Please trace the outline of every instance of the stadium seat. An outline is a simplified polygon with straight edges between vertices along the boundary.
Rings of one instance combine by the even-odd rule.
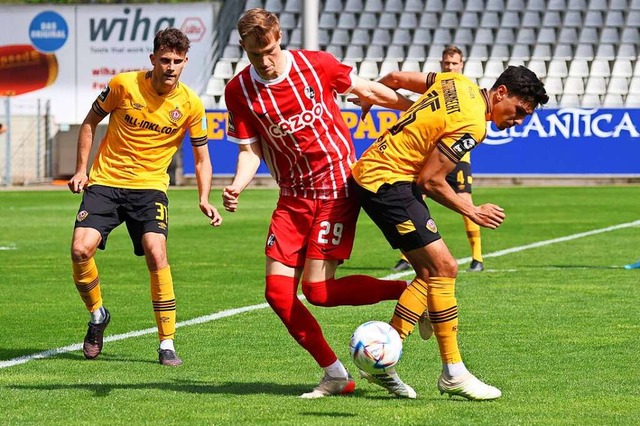
[[[488,60],[489,56],[488,45],[480,44],[474,44],[471,48],[471,50],[469,54],[469,58],[481,59],[479,60],[484,61]]]
[[[414,72],[421,72],[422,70],[421,65],[420,67],[420,62],[417,60],[405,59],[402,63],[401,67],[401,71]]]
[[[393,44],[388,47],[386,54],[386,60],[401,61],[403,61],[406,56],[405,47],[406,46],[402,45]]]
[[[208,81],[205,93],[210,96],[219,96],[224,94],[225,80],[220,78],[214,77],[212,76]]]
[[[265,2],[264,9],[274,13],[276,14],[280,14],[283,10],[283,4],[281,0],[265,0]]]
[[[494,35],[492,29],[486,28],[479,28],[476,32],[474,43],[477,44],[489,45],[494,43]]]
[[[536,29],[541,27],[541,23],[540,12],[528,9],[524,13],[521,23],[522,26],[525,27],[536,28]]]
[[[440,19],[438,13],[426,12],[421,14],[418,29],[433,29],[438,27]]]
[[[391,34],[389,29],[379,28],[374,30],[372,35],[371,44],[384,46],[388,46],[391,42]]]
[[[397,45],[410,46],[412,38],[411,35],[411,31],[408,29],[400,28],[393,31],[391,43]]]
[[[566,11],[567,6],[565,0],[549,0],[548,4],[547,5],[547,10],[552,11],[558,11],[562,12]]]
[[[582,43],[577,46],[574,54],[574,58],[590,60],[594,60],[594,49],[592,44],[586,44]]]
[[[488,89],[492,87],[495,82],[496,78],[484,77],[483,77],[478,79],[477,84],[480,88],[486,88]]]
[[[326,0],[326,2],[323,9],[321,9],[325,12],[335,13],[339,13],[342,12],[343,8],[343,1],[341,0]]]
[[[630,2],[628,6],[629,10],[640,10],[640,0],[630,0]]]
[[[521,44],[525,44],[532,45],[536,43],[536,33],[535,29],[531,28],[520,28],[517,34],[516,39],[516,43]]]
[[[508,10],[503,13],[500,26],[502,28],[520,28],[520,15],[518,11],[512,10]]]
[[[380,62],[384,60],[385,56],[385,47],[381,45],[373,44],[366,48],[365,59],[366,60]]]
[[[440,62],[441,58],[431,58],[426,60],[422,68],[422,72],[439,72],[441,71],[441,67]]]
[[[543,60],[535,58],[533,58],[528,62],[527,67],[532,71],[538,76],[538,78],[544,79],[547,75],[547,71],[546,62]]]
[[[496,33],[495,39],[495,43],[509,45],[514,45],[516,38],[513,29],[509,28],[499,28]]]
[[[496,78],[504,71],[506,67],[504,65],[503,61],[493,57],[487,61],[484,68],[484,77]]]
[[[567,61],[573,59],[573,47],[571,44],[567,44],[563,43],[556,44],[552,60],[555,59]],[[558,38],[561,40],[563,38]]]
[[[339,15],[338,19],[337,28],[352,30],[357,27],[357,23],[356,14],[344,12]]]
[[[579,39],[578,34],[578,30],[574,27],[562,27],[558,35],[558,42],[561,43],[573,44],[577,44]]]
[[[339,60],[341,61],[344,57],[344,50],[345,52],[344,46],[334,45],[328,45],[326,49],[327,52],[332,54],[334,56]]]
[[[444,10],[457,12],[461,12],[465,10],[465,5],[463,0],[445,0],[445,6]],[[467,6],[467,10],[481,11],[482,9],[478,8],[477,2],[468,2]]]
[[[302,10],[301,0],[286,0],[285,6],[284,7],[284,11],[287,12],[299,13],[303,11]],[[282,14],[280,17],[281,18]]]
[[[506,11],[518,11],[516,12],[522,11],[526,9],[525,0],[507,0],[505,8]]]
[[[360,14],[358,26],[359,29],[363,29],[372,30],[378,28],[378,19],[376,14],[371,12],[365,12]]]
[[[285,30],[293,29],[297,27],[298,23],[297,14],[288,12],[283,12],[279,17],[281,28]]]
[[[364,4],[363,0],[346,0],[346,3],[344,7],[344,11],[347,12],[355,13],[359,13],[364,10]]]
[[[629,83],[628,94],[631,95],[636,96],[640,95],[640,76],[636,76],[632,77]]]
[[[600,43],[597,48],[595,55],[596,58],[611,61],[616,58],[615,48],[614,44],[610,43]]]
[[[416,13],[410,12],[403,12],[400,16],[397,28],[405,28],[403,29],[416,28],[418,25],[418,18]]]
[[[433,43],[431,44],[430,44],[428,53],[426,57],[428,59],[436,59],[440,61],[442,57],[442,53],[444,49],[447,45],[446,43],[444,44]]]
[[[404,7],[403,0],[386,0],[385,5],[384,12],[389,13],[401,13],[404,9]]]
[[[225,58],[220,58],[216,63],[213,73],[213,77],[221,79],[226,79],[226,80],[230,79],[234,76],[233,67],[233,62]]]
[[[582,17],[582,9],[578,9],[576,10],[570,10],[565,13],[563,23],[563,27],[573,27],[578,28],[582,27],[583,20]]]
[[[474,41],[474,37],[473,30],[470,28],[459,27],[455,34],[453,39],[453,43],[457,45],[463,44],[466,45],[472,44]]]
[[[625,77],[611,77],[608,84],[607,89],[607,93],[611,94],[626,95],[628,92],[629,84],[629,80]]]
[[[330,44],[334,45],[343,46],[348,46],[351,42],[351,37],[349,31],[345,29],[338,28],[333,30],[331,37]]]
[[[485,9],[486,11],[495,12],[501,12],[505,10],[505,4],[503,0],[489,0],[486,2]]]
[[[598,108],[602,106],[601,97],[597,94],[585,94],[584,96],[583,94],[580,104],[580,106],[586,108]]]
[[[385,13],[380,16],[380,17],[378,25],[380,28],[392,29],[394,29],[398,28],[398,23],[397,19],[396,14],[392,13]]]
[[[446,45],[452,43],[452,39],[451,32],[449,29],[445,28],[438,28],[434,31],[433,36],[433,43],[442,44]]]
[[[594,44],[598,43],[599,39],[598,28],[590,27],[583,27],[579,33],[579,43],[585,43]]]
[[[483,77],[485,73],[482,61],[474,58],[471,58],[466,60],[464,67],[464,74],[469,77],[476,78]]]
[[[420,61],[424,61],[427,55],[426,50],[424,45],[413,44],[409,46],[407,51],[406,58],[408,60]]]
[[[204,107],[207,110],[213,109],[217,109],[218,106],[216,100],[213,96],[210,96],[205,94],[200,96],[201,99]]]
[[[226,45],[223,51],[222,57],[228,60],[238,60],[241,58],[242,54],[242,50],[240,46],[236,44],[237,45]]]
[[[566,61],[557,59],[552,59],[548,66],[548,70],[547,75],[553,77],[559,77],[563,78],[568,76],[568,69]]]
[[[526,61],[531,59],[530,46],[527,44],[518,43],[514,45],[511,55],[511,60],[521,60]]]
[[[609,108],[621,108],[625,106],[624,100],[622,95],[612,93],[608,93],[603,96],[602,106]]]
[[[558,77],[546,77],[544,80],[545,90],[551,95],[562,95],[563,91],[563,86],[562,79]]]
[[[585,15],[583,25],[587,27],[592,27],[599,28],[603,26],[604,21],[602,12],[597,10],[588,10]]]
[[[350,39],[350,43],[356,44],[357,45],[361,45],[365,46],[371,44],[371,38],[369,30],[361,28],[356,28],[353,32]]]
[[[589,9],[592,10],[603,11],[608,9],[608,1],[606,0],[589,0]]]
[[[264,4],[263,0],[247,0],[245,6],[245,10],[248,10],[252,8],[264,8]]]
[[[617,56],[618,59],[627,59],[634,60],[638,58],[636,47],[635,43],[621,43],[619,46]]]
[[[482,16],[480,24],[481,28],[487,28],[496,29],[500,28],[500,16],[498,12],[485,12]]]
[[[544,13],[542,20],[542,24],[543,28],[558,28],[562,26],[562,19],[560,11],[553,11],[549,10]]]
[[[421,12],[426,9],[425,8],[424,2],[421,0],[407,0],[405,1],[404,10],[407,12]]]
[[[428,45],[432,43],[432,34],[430,29],[426,28],[417,28],[414,33],[411,44],[416,45],[422,45],[420,46]]]
[[[247,58],[243,58],[236,62],[234,69],[234,75],[236,75],[239,73],[248,66],[251,64]]]
[[[579,10],[584,11],[588,9],[587,5],[586,0],[568,0],[567,9],[571,11],[574,10]]]
[[[494,44],[491,49],[490,55],[490,59],[493,59],[501,61],[506,61],[510,59],[510,46],[503,44]]]
[[[625,26],[625,22],[624,15],[622,10],[611,10],[606,13],[605,20],[605,24],[604,24],[606,28],[621,28]]]
[[[436,31],[439,29],[455,29],[459,27],[459,19],[457,13],[448,11],[441,14],[439,28],[436,29]]]
[[[465,11],[460,18],[460,28],[466,28],[470,30],[477,28],[480,24],[480,19],[477,13],[473,12]]]
[[[319,28],[332,29],[336,28],[337,26],[337,17],[335,13],[325,11],[320,14],[319,24]]]
[[[398,61],[389,59],[387,59],[381,62],[379,73],[380,76],[383,76],[393,71],[397,71],[400,69]]]
[[[609,6],[609,10],[612,11],[626,11],[628,8],[627,0],[611,0]]]
[[[611,76],[615,78],[616,77],[621,77],[628,78],[633,75],[633,67],[630,59],[624,58],[619,58],[614,61],[613,66],[611,70]]]
[[[438,12],[438,13],[444,10],[445,10],[445,8],[443,0],[426,0],[426,4],[425,5],[424,10],[430,12]]]
[[[585,92],[584,81],[581,77],[568,76],[565,81],[563,93],[566,94],[582,95]]]
[[[534,47],[532,54],[532,58],[544,59],[542,60],[550,61],[552,57],[552,52],[550,44],[542,43],[537,43]]]
[[[360,77],[372,80],[378,78],[379,74],[378,66],[376,61],[370,60],[363,60],[360,64],[358,71],[358,74]]]
[[[575,94],[574,94],[565,93],[561,95],[559,105],[562,107],[580,107],[581,105],[581,101],[579,96]]]
[[[592,75],[587,81],[585,88],[585,94],[591,94],[604,95],[607,91],[607,83],[604,77],[598,77]]]
[[[591,63],[590,72],[590,76],[601,77],[609,77],[611,74],[609,63],[607,60],[597,58]]]
[[[569,70],[569,76],[576,77],[585,78],[590,75],[589,65],[586,60],[579,59],[575,59],[570,63]]]
[[[366,0],[364,3],[364,11],[367,12],[372,12],[381,13],[383,10],[384,5],[383,4],[383,0]]]
[[[558,40],[555,28],[541,28],[539,32],[538,33],[537,39],[537,43],[541,43],[552,44],[556,43]]]
[[[353,45],[354,44],[347,46],[347,48],[345,54],[345,59],[350,59],[354,61],[359,62],[363,60],[364,58],[364,51],[363,46]]]

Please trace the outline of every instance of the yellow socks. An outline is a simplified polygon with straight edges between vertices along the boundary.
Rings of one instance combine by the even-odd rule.
[[[472,259],[483,262],[482,253],[482,246],[481,241],[480,226],[475,223],[465,216],[463,218],[464,224],[468,240],[470,244],[472,252]]]
[[[93,312],[102,306],[102,301],[99,276],[97,268],[94,259],[91,258],[85,262],[77,263],[72,263],[73,275],[73,279],[80,296],[89,312]]]
[[[461,356],[459,350],[457,341],[458,321],[458,311],[457,302],[455,296],[455,278],[441,277],[430,277],[428,285],[428,297],[429,315],[439,347],[442,360],[443,363],[450,364],[456,363],[461,361]]]
[[[176,304],[171,273],[170,266],[167,266],[159,270],[150,272],[151,284],[150,288],[151,292],[152,303],[160,340],[170,339],[174,339],[176,318]]]
[[[402,294],[399,299],[394,312],[391,322],[391,326],[397,331],[403,340],[412,332],[419,318],[425,310],[427,306],[427,283],[416,277]]]

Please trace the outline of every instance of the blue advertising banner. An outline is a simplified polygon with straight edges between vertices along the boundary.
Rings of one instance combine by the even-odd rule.
[[[640,176],[640,109],[601,109],[564,108],[538,110],[521,125],[500,132],[494,125],[488,126],[488,135],[484,142],[472,151],[473,175],[507,175],[511,176],[526,175],[603,175]],[[234,175],[238,149],[236,144],[226,140],[227,111],[207,111],[209,135],[209,148],[212,160],[214,175]],[[399,112],[383,109],[374,109],[366,121],[360,121],[360,110],[343,110],[342,115],[351,132],[358,156],[379,136],[397,121]],[[192,151],[188,139],[183,144],[183,169],[185,175],[193,175],[195,171]],[[257,173],[268,174],[268,170],[263,163]]]

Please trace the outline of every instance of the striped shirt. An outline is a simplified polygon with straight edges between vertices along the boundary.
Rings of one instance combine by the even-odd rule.
[[[329,53],[303,50],[282,51],[286,57],[286,68],[282,75],[272,80],[263,80],[250,64],[229,82],[225,90],[225,99],[229,113],[227,134],[230,141],[240,144],[261,143],[263,156],[272,175],[279,185],[281,195],[317,199],[335,199],[349,197],[347,181],[351,173],[351,166],[355,160],[355,152],[348,129],[342,118],[336,99],[336,93],[348,93],[352,88],[352,67],[341,63]]]

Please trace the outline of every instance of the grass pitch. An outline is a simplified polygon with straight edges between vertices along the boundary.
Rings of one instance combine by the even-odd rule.
[[[322,374],[309,355],[293,342],[274,314],[263,305],[263,243],[278,193],[272,190],[248,190],[241,198],[240,210],[236,214],[223,213],[225,224],[214,230],[198,210],[196,190],[170,189],[170,220],[169,255],[176,289],[179,322],[191,321],[178,329],[176,345],[186,364],[174,369],[157,364],[156,335],[148,331],[136,337],[132,332],[154,328],[145,262],[135,257],[124,226],[117,229],[109,238],[107,250],[97,255],[105,303],[113,317],[106,336],[121,336],[107,343],[99,359],[88,362],[74,346],[82,342],[88,316],[72,282],[68,248],[80,198],[64,191],[0,191],[0,411],[3,424],[168,424],[413,425],[436,424],[495,425],[635,425],[640,423],[640,387],[638,307],[640,303],[640,270],[625,270],[621,267],[640,258],[640,187],[532,188],[477,188],[474,193],[475,202],[493,202],[506,208],[507,220],[497,231],[482,230],[486,272],[475,274],[461,272],[456,286],[460,311],[460,343],[464,360],[472,372],[504,391],[501,400],[481,403],[440,396],[435,385],[440,368],[435,341],[422,342],[417,333],[407,339],[399,375],[418,391],[418,400],[401,400],[360,379],[354,397],[334,397],[308,401],[297,397],[316,385]],[[340,358],[354,374],[356,370],[348,356],[348,339],[357,325],[369,319],[389,320],[395,304],[387,302],[370,307],[311,308]],[[398,257],[362,212],[353,257],[339,269],[339,275],[363,273],[385,278]],[[470,256],[461,217],[431,203],[432,212],[446,241],[457,259]],[[244,307],[255,309],[234,314],[228,310]],[[48,352],[62,347],[57,356]],[[219,190],[211,198],[219,201]]]

